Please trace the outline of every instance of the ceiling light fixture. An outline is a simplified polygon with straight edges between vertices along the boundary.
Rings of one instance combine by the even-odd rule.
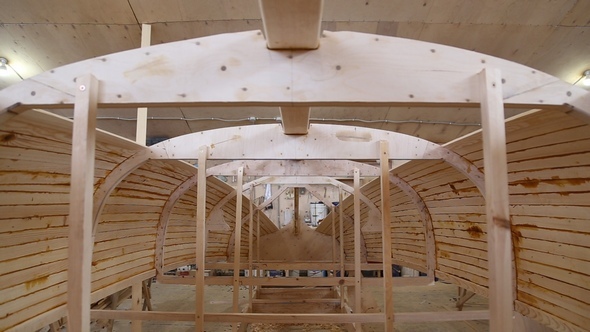
[[[583,84],[585,86],[590,86],[590,69],[583,71],[582,85]]]
[[[0,57],[0,76],[4,76],[8,75],[8,61],[6,58],[2,57]]]

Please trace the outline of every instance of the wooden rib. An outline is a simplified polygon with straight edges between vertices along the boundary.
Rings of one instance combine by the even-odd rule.
[[[286,2],[279,2],[271,0],[259,0],[261,15],[268,49],[315,49],[319,47],[319,43],[323,0],[294,0]]]
[[[98,92],[98,81],[91,74],[77,78],[78,91],[74,111],[73,141],[77,144],[72,150],[71,167],[71,188],[70,199],[68,249],[68,291],[67,295],[68,311],[68,331],[89,331],[90,317],[89,307],[91,291],[91,269],[93,244],[92,237],[92,223],[94,168],[97,96]]]

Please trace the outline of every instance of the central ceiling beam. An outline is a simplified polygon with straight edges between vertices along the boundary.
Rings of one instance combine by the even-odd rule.
[[[304,50],[317,49],[319,45],[323,0],[259,0],[260,7],[263,26],[268,48],[272,50],[285,49],[295,49]]]
[[[320,39],[323,0],[292,0],[288,1],[272,0],[259,0],[260,7],[264,30],[268,48],[272,50],[285,49],[312,50],[318,48]],[[288,135],[306,135],[309,127],[310,107],[281,107],[280,110],[284,133]]]
[[[280,111],[283,130],[284,134],[289,135],[304,135],[308,133],[310,114],[311,107],[280,107]]]

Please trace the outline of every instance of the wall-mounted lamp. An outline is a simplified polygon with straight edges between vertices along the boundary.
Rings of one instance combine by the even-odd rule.
[[[583,76],[581,80],[583,85],[586,86],[590,86],[590,69],[583,71]]]
[[[5,58],[4,57],[0,57],[0,76],[6,76],[9,74],[8,69],[8,60]]]

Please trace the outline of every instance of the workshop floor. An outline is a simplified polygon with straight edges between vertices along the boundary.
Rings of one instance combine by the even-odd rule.
[[[457,294],[457,286],[438,282],[432,286],[419,286],[398,288],[394,290],[394,307],[396,312],[443,311],[456,310],[455,305]],[[194,311],[195,305],[195,293],[194,286],[178,285],[166,285],[156,283],[152,285],[152,304],[154,310],[163,311]],[[396,323],[395,330],[399,332],[462,332],[489,331],[488,321],[462,321],[460,322],[413,323]],[[232,312],[232,294],[231,287],[225,286],[208,286],[205,294],[206,312]],[[342,331],[338,326],[314,325],[285,326],[281,325],[256,324],[247,330],[254,332],[281,331]],[[194,322],[163,322],[152,321],[143,323],[143,332],[194,332]],[[379,311],[383,304],[382,287],[366,287],[363,291],[365,300],[362,306],[369,307],[374,307],[373,312]],[[487,309],[487,299],[476,295],[465,304],[463,310],[478,310]],[[204,331],[213,332],[231,331],[231,324],[207,323]],[[130,321],[115,321],[114,332],[125,332],[131,330]],[[363,324],[363,331],[370,332],[383,331],[383,324]],[[244,288],[240,292],[240,308],[247,304],[248,289]],[[126,300],[117,309],[129,309],[131,304],[130,300]],[[92,332],[98,332],[102,329],[95,328]]]

